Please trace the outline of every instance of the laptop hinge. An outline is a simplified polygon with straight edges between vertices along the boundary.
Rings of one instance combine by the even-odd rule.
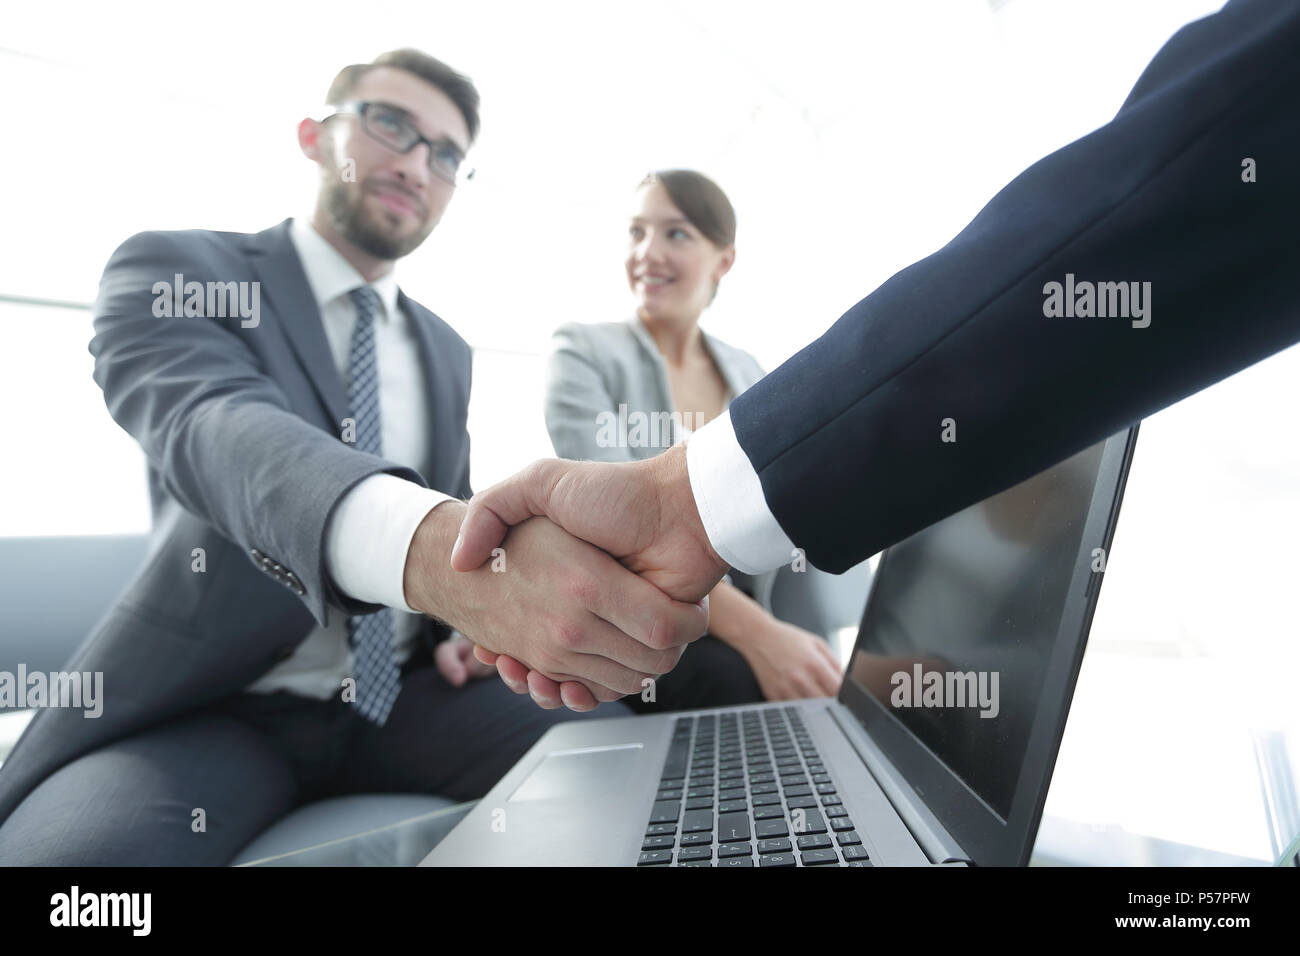
[[[847,709],[838,701],[827,710],[881,789],[885,796],[926,856],[934,865],[967,866],[975,865],[953,837],[924,805]]]

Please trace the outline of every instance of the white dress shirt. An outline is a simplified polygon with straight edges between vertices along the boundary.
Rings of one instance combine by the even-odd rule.
[[[391,606],[399,660],[405,663],[416,643],[420,618],[404,600],[403,579],[406,557],[414,532],[430,509],[450,497],[393,475],[374,475],[357,484],[339,503],[326,529],[325,566],[337,588],[354,599]],[[383,305],[374,327],[383,458],[419,470],[427,466],[429,419],[418,342],[409,317],[397,308],[398,287],[392,272],[370,283]],[[347,293],[367,283],[354,267],[304,220],[293,220],[290,235],[319,308],[334,362],[345,387],[352,333],[357,320],[356,307]],[[347,637],[346,614],[332,614],[329,627],[316,627],[291,654],[246,689],[252,692],[286,691],[323,699],[342,693],[343,679],[352,675],[352,654]]]
[[[748,574],[761,574],[793,561],[795,546],[769,510],[758,475],[737,440],[728,409],[690,436],[686,443],[687,468],[692,492],[705,532],[718,555],[735,569]]]

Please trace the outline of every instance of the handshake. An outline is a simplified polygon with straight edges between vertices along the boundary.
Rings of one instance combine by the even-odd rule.
[[[678,445],[652,460],[623,464],[542,460],[464,503],[447,501],[430,511],[414,535],[404,573],[404,589],[409,606],[449,624],[467,637],[480,664],[495,666],[504,683],[549,709],[563,705],[580,712],[636,692],[675,666],[686,646],[704,634],[709,622],[707,595],[729,568],[709,543],[689,483],[684,445]]]

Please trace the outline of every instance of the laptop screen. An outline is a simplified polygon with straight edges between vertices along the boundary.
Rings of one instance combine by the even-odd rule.
[[[1106,445],[1104,441],[1014,487],[939,522],[890,548],[881,562],[847,677],[1003,818],[1008,818],[1074,573]]]

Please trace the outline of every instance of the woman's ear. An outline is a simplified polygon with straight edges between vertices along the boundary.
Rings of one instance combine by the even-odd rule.
[[[734,264],[735,258],[735,246],[731,245],[721,252],[722,254],[717,265],[713,271],[712,277],[716,286],[722,277],[726,275]]]

